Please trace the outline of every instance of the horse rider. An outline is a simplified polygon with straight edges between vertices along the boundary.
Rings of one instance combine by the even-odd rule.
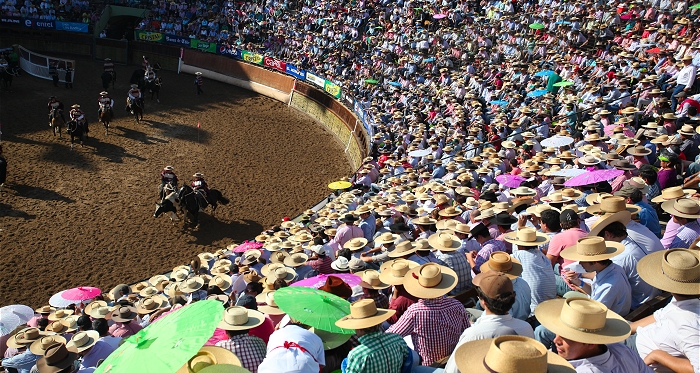
[[[49,126],[51,126],[51,117],[53,109],[59,109],[60,115],[65,123],[65,119],[63,111],[64,107],[63,103],[56,98],[55,96],[51,96],[49,99],[48,105],[49,111]]]
[[[108,92],[106,91],[102,91],[101,93],[100,91],[100,96],[98,99],[99,108],[98,111],[98,116],[99,118],[101,112],[105,109],[109,110],[110,118],[111,119],[115,118],[114,117],[113,107],[114,105],[114,101],[112,98],[108,96]]]
[[[144,55],[143,57],[142,55],[143,60],[142,61],[142,68],[144,71],[145,72],[150,66],[150,64],[148,60],[148,57]]]
[[[209,188],[207,183],[204,178],[203,174],[199,172],[198,172],[193,175],[194,179],[191,184],[192,188],[196,191],[201,191],[204,197],[207,202],[211,203],[209,197]]]
[[[103,66],[104,70],[104,72],[108,72],[113,73],[114,71],[114,64],[111,60],[110,58],[105,58]]]
[[[201,72],[196,72],[195,74],[196,76],[195,81],[194,83],[197,88],[197,95],[203,94],[202,88],[201,88],[203,84],[203,77]]]
[[[145,74],[144,75],[144,79],[147,87],[152,87],[152,85],[156,78],[156,75],[152,67],[149,66],[146,70]]]
[[[136,100],[137,103],[138,101],[142,99],[142,95],[140,89],[139,89],[137,84],[133,84],[132,83],[131,88],[128,92],[127,105],[126,110],[129,111],[129,108],[131,101]]]
[[[159,189],[159,193],[162,200],[165,196],[163,192],[166,184],[171,184],[174,188],[178,183],[178,178],[174,171],[174,166],[166,166],[163,170],[160,175],[161,179],[161,183]]]
[[[83,124],[84,132],[88,134],[88,125],[84,112],[79,108],[82,107],[78,104],[75,104],[71,106],[72,109],[69,114],[70,119],[74,121],[79,124]]]
[[[5,58],[4,54],[0,54],[0,69],[7,69],[9,66],[9,64]]]

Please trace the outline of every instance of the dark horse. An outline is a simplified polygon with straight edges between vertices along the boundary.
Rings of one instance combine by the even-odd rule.
[[[165,198],[158,206],[153,216],[156,217],[165,212],[174,212],[176,209],[174,202],[178,202],[186,220],[188,212],[192,217],[192,222],[195,226],[199,224],[198,214],[200,210],[204,210],[207,206],[211,205],[214,212],[220,202],[223,205],[227,205],[230,201],[217,190],[213,189],[209,190],[208,198],[206,198],[201,190],[195,190],[187,184],[183,184],[178,193],[176,199],[174,195]]]
[[[99,121],[104,125],[105,129],[105,135],[108,135],[108,131],[111,119],[110,105],[105,105],[99,109]]]
[[[116,80],[116,71],[108,72],[110,71],[106,71],[102,73],[101,77],[103,89],[105,90],[109,89],[109,88],[110,82],[113,90]]]
[[[83,138],[87,132],[87,128],[85,128],[86,124],[85,122],[81,123],[77,121],[73,120],[68,122],[66,132],[70,135],[71,139],[71,149],[74,149],[74,144],[76,137],[79,141],[81,146],[83,145]]]
[[[57,133],[60,139],[62,137],[61,128],[65,123],[62,113],[62,109],[58,108],[53,108],[50,115],[50,125],[52,128],[52,130],[55,137]]]
[[[19,76],[19,68],[17,67],[7,67],[5,68],[0,70],[0,80],[2,80],[3,86],[6,88],[11,89],[11,86],[13,79],[14,76]]]
[[[143,98],[135,100],[133,100],[129,98],[128,101],[128,106],[129,110],[134,116],[138,124],[139,121],[143,119],[144,106],[144,103]]]
[[[162,79],[159,77],[150,82],[145,81],[143,91],[145,93],[147,89],[151,94],[151,99],[153,100],[155,94],[158,103],[159,101],[160,103],[159,96],[159,92],[161,88],[162,84]]]

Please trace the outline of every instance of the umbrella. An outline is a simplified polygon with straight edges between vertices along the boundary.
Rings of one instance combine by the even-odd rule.
[[[213,334],[216,327],[222,319],[224,310],[220,302],[213,300],[202,300],[186,306],[172,313],[143,329],[136,334],[128,338],[121,346],[105,359],[103,363],[94,371],[98,373],[131,373],[176,372],[193,356],[197,353],[204,344]]]
[[[700,3],[696,4],[695,4],[689,7],[689,9],[700,9]]]
[[[529,97],[539,97],[544,95],[549,91],[545,90],[535,90],[530,92],[526,95]]]
[[[340,273],[329,275],[323,274],[305,279],[294,283],[290,286],[297,286],[309,288],[317,289],[325,284],[328,277],[331,276],[337,277],[341,279],[345,282],[352,287],[359,285],[362,279],[357,275],[345,273]]]
[[[26,323],[34,316],[34,312],[30,307],[22,305],[12,305],[0,308],[0,336],[5,336],[11,334],[17,327]]]
[[[572,178],[565,182],[564,186],[570,187],[594,184],[598,182],[607,181],[615,178],[625,173],[623,170],[611,169],[606,169],[604,170],[598,170],[587,172]]]
[[[435,58],[431,57],[426,59],[425,59],[421,62],[426,63],[434,62],[435,60]]]
[[[561,169],[561,170],[550,172],[550,175],[555,176],[570,177],[574,177],[585,173],[589,171],[582,169]]]
[[[559,87],[564,87],[569,86],[574,84],[574,82],[570,81],[562,81],[557,83],[556,83],[552,86]]]
[[[49,300],[49,304],[54,307],[63,308],[64,308],[72,304],[79,303],[80,303],[80,301],[72,300],[65,299],[63,296],[64,291],[62,291],[58,293],[53,295]]]
[[[401,83],[395,82],[390,82],[387,84],[397,87],[401,87]]]
[[[344,334],[354,334],[354,330],[350,330],[337,327],[334,323],[339,319],[350,314],[350,303],[339,297],[321,290],[302,287],[287,287],[279,289],[275,293],[275,301],[280,309],[286,313],[292,318],[304,324],[329,332]]]
[[[574,139],[570,137],[557,135],[553,136],[543,140],[541,143],[542,146],[547,147],[555,147],[555,148],[568,145],[574,142]]]
[[[527,179],[523,177],[518,175],[503,174],[498,176],[497,175],[496,180],[500,184],[507,187],[511,188],[515,188],[519,187],[521,183]]]
[[[259,249],[263,247],[263,243],[258,242],[254,241],[244,241],[243,243],[238,246],[234,248],[233,252],[236,253],[242,253],[249,250],[254,250]]]
[[[434,14],[433,17],[435,19],[442,19],[448,16],[445,14],[439,13],[441,14]]]
[[[545,27],[543,24],[539,23],[533,23],[528,26],[532,29],[533,29],[537,30],[542,29]]]
[[[657,47],[656,48],[652,48],[644,51],[647,53],[652,54],[657,54],[661,52],[661,49]]]
[[[63,292],[62,297],[67,300],[80,301],[91,299],[101,294],[101,289],[94,287],[79,287],[75,288],[69,289]]]
[[[554,74],[554,71],[550,70],[543,70],[534,74],[535,77],[546,77],[552,74]]]
[[[378,82],[378,80],[374,79],[366,79],[365,82],[369,84],[377,84]]]
[[[613,134],[614,133],[614,129],[620,127],[617,125],[612,124],[614,125],[609,125],[604,127],[604,133],[609,136]],[[623,134],[626,136],[630,137],[634,137],[636,134],[633,130],[627,127],[623,127]]]
[[[409,156],[414,157],[421,157],[429,155],[432,152],[431,149],[418,149],[420,150],[415,150],[408,153]]]
[[[328,188],[332,190],[341,190],[346,189],[352,186],[353,185],[349,182],[345,181],[336,181],[328,184]]]
[[[33,309],[25,305],[21,305],[11,305],[0,308],[0,315],[7,313],[12,313],[18,316],[23,323],[27,322],[34,317],[35,313]]]
[[[502,100],[496,100],[488,102],[493,105],[497,105],[504,106],[508,104],[508,101]]]

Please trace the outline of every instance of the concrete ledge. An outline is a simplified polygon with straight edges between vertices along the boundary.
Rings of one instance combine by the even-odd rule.
[[[249,90],[274,99],[286,104],[288,104],[290,99],[290,94],[273,88],[271,88],[255,82],[240,79],[194,66],[188,65],[184,62],[181,62],[180,67],[180,72],[193,74],[198,71],[202,72],[204,78],[215,80]]]

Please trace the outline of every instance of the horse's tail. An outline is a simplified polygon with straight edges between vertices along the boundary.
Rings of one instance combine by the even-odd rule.
[[[223,196],[223,194],[219,193],[219,199],[218,197],[219,202],[223,205],[227,205],[230,201],[229,199]]]

